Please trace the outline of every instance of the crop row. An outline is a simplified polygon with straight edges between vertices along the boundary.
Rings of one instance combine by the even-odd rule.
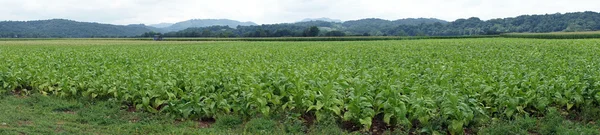
[[[596,32],[567,32],[547,33],[512,33],[502,34],[501,37],[514,38],[526,38],[545,39],[583,39],[600,38],[600,32],[594,31]]]
[[[563,40],[547,41],[541,40],[492,38],[488,39],[431,40],[348,42],[225,42],[203,43],[177,42],[110,42],[114,45],[56,45],[61,43],[68,44],[72,41],[60,41],[4,42],[0,46],[0,92],[24,93],[33,92],[64,97],[79,97],[120,100],[141,110],[165,113],[186,118],[202,118],[230,114],[246,116],[267,115],[286,112],[315,114],[317,120],[332,117],[362,125],[367,129],[378,118],[391,125],[437,129],[446,129],[454,133],[461,133],[464,128],[492,118],[509,118],[521,115],[541,115],[549,106],[570,109],[580,109],[584,107],[598,107],[600,102],[600,48],[598,40]]]

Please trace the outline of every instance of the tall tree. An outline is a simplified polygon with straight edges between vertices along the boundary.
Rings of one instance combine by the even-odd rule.
[[[307,37],[314,37],[318,36],[318,35],[320,31],[318,27],[316,26],[312,26],[308,28],[304,31],[304,36]]]

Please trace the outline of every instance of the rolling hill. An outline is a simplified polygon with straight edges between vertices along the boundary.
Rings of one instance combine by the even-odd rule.
[[[151,31],[156,31],[156,29],[142,25],[118,25],[84,22],[80,22],[63,19],[52,19],[50,20],[22,21],[4,21],[0,22],[0,37],[4,38],[11,37],[46,38],[54,37],[75,38],[100,37],[117,37],[136,36]]]
[[[257,25],[256,23],[252,22],[242,22],[234,20],[224,19],[191,19],[193,20],[189,20],[173,24],[169,27],[161,28],[162,30],[167,32],[172,31],[177,31],[189,28],[198,27],[219,26],[228,26],[232,28],[234,28],[238,26],[246,26]]]

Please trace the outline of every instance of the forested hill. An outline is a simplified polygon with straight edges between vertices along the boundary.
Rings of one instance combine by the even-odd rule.
[[[168,32],[173,31],[177,31],[193,27],[198,27],[219,26],[229,26],[234,28],[238,26],[246,26],[257,25],[256,23],[252,22],[242,22],[233,20],[225,19],[191,19],[193,20],[189,20],[180,22],[173,24],[170,26],[162,28],[162,31],[166,31]]]
[[[156,29],[142,25],[117,25],[83,22],[61,19],[54,19],[50,20],[26,21],[4,21],[0,22],[0,37],[3,38],[15,37],[32,38],[46,38],[53,37],[76,38],[101,37],[123,37],[140,35],[146,32],[152,31],[156,31]]]
[[[413,36],[418,35],[441,36],[472,35],[491,35],[503,33],[520,32],[529,32],[533,33],[550,32],[556,32],[563,31],[567,32],[580,31],[591,31],[600,30],[600,13],[587,11],[589,12],[580,12],[560,14],[561,13],[540,15],[524,15],[516,17],[493,19],[485,21],[475,17],[464,19],[460,19],[447,23],[412,23],[412,25],[408,25],[388,24],[388,26],[382,25],[387,23],[362,23],[363,25],[359,27],[355,27],[358,25],[346,25],[347,29],[343,31],[354,34],[367,33],[370,35],[386,35]],[[347,24],[348,22],[343,23]]]
[[[349,34],[357,35],[367,33],[370,35],[384,35],[387,30],[393,29],[401,25],[411,26],[415,26],[423,24],[433,24],[438,23],[443,24],[447,24],[448,22],[443,20],[432,18],[413,18],[401,19],[392,21],[374,18],[365,19],[350,21],[343,22],[342,25]]]
[[[470,35],[490,35],[515,32],[527,32],[536,33],[540,32],[577,31],[593,31],[600,30],[600,13],[594,12],[575,12],[575,13],[535,15],[525,15],[507,18],[484,20],[474,17],[466,19],[459,19],[451,22],[430,18],[387,20],[372,18],[342,22],[313,21],[290,23],[259,25],[249,22],[241,22],[232,20],[218,19],[191,20],[174,24],[163,28],[158,28],[142,25],[116,25],[73,21],[62,19],[31,21],[0,21],[0,38],[43,38],[54,37],[77,38],[100,37],[120,37],[153,36],[159,32],[163,33],[167,37],[279,37],[302,36],[423,36],[447,36]],[[180,31],[167,32],[171,30],[178,30]]]
[[[580,12],[560,14],[561,13],[540,15],[525,15],[509,18],[493,19],[485,21],[475,17],[464,19],[459,19],[452,22],[446,22],[442,20],[434,19],[404,19],[392,21],[380,19],[364,19],[340,23],[321,21],[315,21],[286,24],[277,24],[254,26],[240,26],[235,29],[216,26],[203,28],[191,28],[176,32],[166,33],[165,36],[190,37],[273,37],[300,36],[344,36],[351,35],[355,36],[359,35],[366,36],[448,36],[471,35],[492,35],[504,33],[519,32],[529,32],[533,33],[566,31],[564,32],[581,31],[593,31],[600,30],[600,13],[587,11],[589,12]],[[318,34],[307,34],[311,26],[318,26]]]
[[[343,22],[334,22],[317,20],[315,21],[304,21],[293,23],[272,24],[251,26],[239,26],[235,28],[231,28],[224,26],[196,27],[174,32],[163,34],[168,37],[287,37],[306,36],[310,35],[317,36],[335,36],[358,35],[373,33],[372,35],[383,35],[382,31],[395,28],[400,25],[413,26],[417,26],[423,24],[427,25],[436,23],[443,24],[447,24],[448,22],[443,20],[431,18],[411,18],[395,20],[392,21],[388,20],[373,18],[355,20]],[[308,29],[313,26],[318,27],[319,31],[315,34],[308,34]],[[142,36],[151,36],[157,33],[148,33]]]

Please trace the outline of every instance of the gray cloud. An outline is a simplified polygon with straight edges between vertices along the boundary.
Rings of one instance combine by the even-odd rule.
[[[421,17],[442,19],[451,21],[459,18],[478,17],[486,19],[509,17],[526,14],[535,14],[575,12],[580,11],[600,11],[600,1],[594,0],[470,0],[370,0],[172,0],[168,1],[162,0],[55,0],[51,1],[45,0],[0,0],[0,20],[36,20],[58,18],[72,19],[72,20],[119,24],[134,24],[141,23],[150,24],[164,22],[176,22],[191,19],[225,18],[243,21],[253,21],[257,23],[271,23],[294,22],[306,18],[326,17],[344,20],[352,20],[364,18],[371,18],[396,19]]]

